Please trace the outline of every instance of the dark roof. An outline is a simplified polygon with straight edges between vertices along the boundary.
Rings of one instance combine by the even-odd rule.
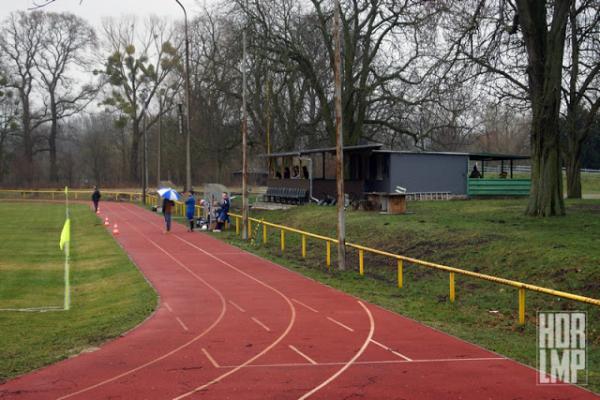
[[[299,150],[286,152],[272,153],[268,155],[264,154],[263,156],[268,157],[297,156],[299,156],[316,153],[331,152],[336,152],[336,147],[329,147],[327,148],[307,149],[303,150]],[[379,143],[372,144],[361,145],[347,146],[343,147],[344,152],[366,150],[374,150],[379,149],[384,145]]]
[[[461,156],[468,156],[470,160],[481,161],[490,161],[513,160],[525,160],[530,159],[530,156],[516,155],[493,153],[478,153],[456,152],[439,152],[417,151],[408,151],[386,150],[375,150],[375,152],[380,153],[408,154],[413,154],[438,155]]]
[[[483,161],[491,161],[514,160],[527,160],[531,158],[530,156],[522,155],[501,154],[495,153],[469,153],[470,160]]]

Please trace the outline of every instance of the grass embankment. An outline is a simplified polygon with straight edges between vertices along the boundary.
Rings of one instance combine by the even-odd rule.
[[[153,311],[157,303],[157,295],[87,206],[71,205],[72,232],[71,239],[71,310],[54,312],[22,312],[0,311],[0,382],[95,347],[139,324]],[[25,308],[63,305],[64,282],[63,278],[64,256],[57,245],[65,217],[64,205],[36,203],[11,203],[1,202],[0,207],[0,303],[0,308]]]
[[[361,211],[347,213],[347,240],[379,249],[465,269],[512,279],[596,298],[600,297],[600,201],[567,201],[567,217],[539,219],[523,216],[525,200],[473,200],[442,202],[410,202],[407,215],[383,215]],[[222,238],[327,284],[442,330],[533,366],[536,362],[536,339],[535,332],[536,310],[584,310],[588,312],[589,372],[590,389],[600,392],[600,308],[527,291],[527,323],[523,328],[517,324],[518,297],[516,289],[470,278],[456,276],[456,303],[448,302],[448,274],[405,263],[404,288],[396,288],[396,262],[381,257],[365,255],[366,278],[359,277],[357,253],[351,250],[347,258],[350,271],[330,273],[325,266],[325,244],[308,239],[308,257],[304,261],[300,255],[300,237],[294,234],[286,234],[286,250],[283,256],[279,247],[279,231],[270,230],[267,246],[262,245],[262,227],[252,229],[258,239],[252,243],[243,243],[236,236],[234,227]],[[337,236],[335,207],[304,206],[285,211],[251,212],[251,216],[333,237]],[[332,246],[332,263],[335,267],[335,246]]]

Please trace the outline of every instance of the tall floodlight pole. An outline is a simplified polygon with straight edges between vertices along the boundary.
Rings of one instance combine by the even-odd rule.
[[[143,204],[146,204],[146,195],[148,183],[148,172],[147,135],[146,115],[147,109],[147,102],[146,104],[147,96],[147,90],[142,88],[141,95],[141,99],[143,103],[142,114],[143,142],[143,166],[142,189],[142,200]]]
[[[159,93],[159,110],[158,121],[157,144],[157,170],[156,183],[157,181],[156,187],[159,188],[161,179],[161,136],[162,114],[162,97]]]
[[[248,238],[248,183],[248,171],[247,148],[247,103],[246,94],[247,90],[246,85],[246,36],[246,27],[243,28],[243,34],[242,77],[242,86],[243,84],[242,93],[242,198],[243,202],[242,207],[243,207],[242,214],[242,239],[247,240]]]
[[[335,43],[334,62],[335,94],[335,111],[336,133],[336,170],[337,192],[337,213],[338,221],[337,225],[338,253],[338,266],[339,270],[345,270],[345,219],[344,208],[345,204],[344,185],[344,177],[343,142],[342,119],[342,97],[341,74],[341,50],[340,29],[341,21],[339,0],[335,0],[334,21],[334,39]]]
[[[191,119],[191,104],[190,81],[189,47],[188,24],[186,10],[179,0],[175,0],[179,5],[183,11],[184,15],[185,53],[185,60],[186,64],[185,73],[186,106],[186,147],[186,181],[185,190],[192,190],[191,175],[191,160],[190,141]]]

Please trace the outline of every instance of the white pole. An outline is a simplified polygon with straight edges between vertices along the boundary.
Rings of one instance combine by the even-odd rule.
[[[68,240],[65,244],[65,269],[64,276],[65,282],[64,305],[64,310],[70,310],[70,270],[69,265],[70,247],[70,243]]]
[[[69,266],[70,248],[70,231],[69,233],[69,240],[65,244],[65,263],[64,278],[65,282],[64,303],[64,310],[70,310],[70,270]],[[69,198],[68,191],[68,187],[65,187],[65,193],[66,215],[66,221],[70,221]],[[70,222],[69,224],[69,231],[70,229]]]

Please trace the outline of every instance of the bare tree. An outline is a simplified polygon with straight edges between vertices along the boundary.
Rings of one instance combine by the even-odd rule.
[[[344,118],[343,123],[346,144],[357,144],[369,129],[385,129],[415,136],[419,133],[409,131],[401,122],[389,117],[385,119],[375,118],[371,110],[386,104],[399,104],[410,105],[422,102],[428,92],[404,90],[406,86],[415,86],[423,82],[429,74],[430,60],[422,50],[417,39],[427,40],[424,27],[430,16],[430,9],[412,1],[395,1],[389,2],[377,1],[347,1],[342,4],[342,25],[343,59],[342,74]],[[318,101],[317,106],[330,143],[334,143],[333,84],[331,74],[333,63],[333,43],[331,33],[333,9],[331,1],[311,0],[310,6],[304,7],[292,1],[254,1],[246,9],[241,1],[238,6],[251,17],[255,24],[257,45],[266,50],[273,61],[288,67],[292,63],[308,82]]]
[[[484,74],[494,77],[496,91],[500,97],[526,101],[531,111],[530,143],[532,160],[532,187],[526,214],[534,216],[564,215],[564,203],[562,193],[561,160],[559,140],[559,116],[561,104],[561,83],[567,22],[572,0],[540,1],[516,0],[497,0],[490,2],[480,0],[476,2],[449,1],[444,3],[451,17],[446,27],[450,45],[448,53],[454,55],[449,58],[451,66],[470,64],[478,67],[471,73],[475,78]]]
[[[32,183],[34,176],[34,154],[42,149],[36,147],[35,129],[45,122],[45,111],[41,113],[35,111],[32,98],[35,85],[35,61],[43,47],[43,26],[46,14],[38,11],[29,13],[23,12],[11,13],[3,23],[0,35],[0,47],[8,77],[9,85],[14,88],[19,98],[21,123],[20,129],[22,162],[21,174],[26,183]]]
[[[19,127],[18,122],[18,111],[19,101],[15,98],[11,89],[7,87],[8,82],[4,74],[1,65],[0,67],[0,182],[2,182],[7,170],[7,149],[11,135],[13,135],[17,132]]]
[[[57,139],[59,132],[59,121],[83,110],[93,99],[97,91],[97,86],[89,84],[79,85],[75,74],[89,71],[91,64],[87,54],[90,49],[96,44],[96,36],[92,27],[82,19],[72,14],[67,13],[61,14],[47,13],[43,27],[42,49],[34,60],[35,64],[40,76],[40,83],[46,93],[50,115],[51,126],[47,140],[50,160],[49,177],[51,182],[58,182],[57,151]],[[79,71],[72,70],[74,66],[82,67]]]
[[[600,83],[600,2],[596,0],[572,1],[569,13],[569,24],[567,36],[567,56],[565,60],[565,77],[563,87],[563,95],[566,106],[566,147],[563,152],[566,169],[567,187],[567,197],[572,198],[581,198],[581,158],[583,145],[590,135],[594,119],[600,107],[600,92],[598,88]]]
[[[144,31],[139,37],[135,29],[136,25],[135,20],[122,20],[118,23],[107,21],[103,26],[110,53],[106,61],[104,73],[113,89],[112,93],[103,101],[105,105],[118,109],[132,123],[132,135],[130,157],[130,179],[134,181],[139,178],[139,148],[143,133],[141,125],[145,111],[163,86],[168,85],[171,91],[178,86],[178,82],[169,82],[167,78],[175,70],[181,67],[180,58],[176,47],[172,44],[172,40],[177,40],[174,30],[165,22],[155,18],[148,21]],[[148,128],[157,121],[158,115],[148,123]],[[138,41],[140,46],[136,48]]]

